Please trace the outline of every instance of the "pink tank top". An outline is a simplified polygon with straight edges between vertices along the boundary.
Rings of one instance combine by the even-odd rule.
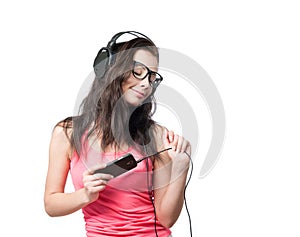
[[[121,236],[132,237],[155,237],[154,212],[153,206],[149,196],[148,187],[152,179],[152,162],[148,160],[148,168],[149,172],[147,172],[146,159],[135,168],[111,180],[103,191],[101,191],[98,200],[82,208],[86,225],[87,237],[98,237],[102,236],[117,237]],[[143,156],[132,148],[127,151],[115,153],[104,153],[100,154],[98,151],[94,151],[91,147],[85,147],[86,155],[80,157],[75,153],[71,161],[71,168],[70,172],[75,189],[77,190],[83,187],[82,175],[85,170],[92,167],[98,163],[102,162],[106,163],[128,153],[132,153],[136,160]],[[170,229],[163,227],[157,219],[156,226],[157,232],[159,237],[168,237],[171,233]],[[147,184],[147,174],[149,178]]]

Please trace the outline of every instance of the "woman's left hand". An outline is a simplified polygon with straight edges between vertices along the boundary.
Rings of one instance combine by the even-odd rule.
[[[169,130],[165,129],[163,139],[164,143],[164,147],[167,148],[171,147],[172,149],[168,150],[168,154],[171,159],[173,162],[173,171],[174,171],[180,172],[186,170],[189,166],[191,150],[191,146],[188,140],[187,140],[183,137],[176,134],[175,135],[173,131],[167,131]]]

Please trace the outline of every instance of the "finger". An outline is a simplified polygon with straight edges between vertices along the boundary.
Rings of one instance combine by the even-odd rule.
[[[169,131],[165,128],[163,132],[163,143],[165,147],[168,147],[170,145],[169,136],[168,138]]]
[[[95,171],[99,169],[102,169],[106,167],[106,163],[100,163],[102,164],[98,164],[94,166],[89,169],[85,170],[83,174],[84,176],[89,175],[95,174],[94,173]]]
[[[89,189],[90,190],[95,187],[102,186],[106,186],[108,181],[104,180],[96,180],[94,181],[89,181],[84,184],[85,188]]]
[[[94,172],[101,169],[103,169],[108,165],[105,163],[98,163],[98,164],[94,166],[89,170],[91,170],[91,174],[92,174],[96,173]]]
[[[177,151],[178,141],[179,141],[179,137],[177,134],[173,136],[173,142],[171,144],[173,148],[174,151]]]
[[[171,144],[174,140],[174,132],[173,131],[169,131],[168,136],[169,141]]]
[[[93,176],[93,180],[100,180],[98,179],[106,180],[108,181],[114,177],[114,176],[110,174],[100,173],[96,173],[91,176]]]
[[[90,194],[94,194],[99,192],[105,189],[106,185],[100,185],[98,186],[89,186],[85,187],[88,193]]]
[[[188,140],[187,140],[183,138],[182,147],[181,148],[181,152],[187,152],[188,149],[190,145],[189,144]]]
[[[97,193],[104,190],[106,187],[106,185],[102,185],[98,186],[90,188],[89,192],[90,191],[92,193]]]
[[[83,183],[90,183],[94,181],[104,180],[107,181],[111,180],[113,177],[113,176],[109,174],[97,173],[98,174],[91,175],[87,175],[83,176]]]
[[[107,185],[108,181],[106,180],[98,179],[98,180],[91,182],[91,184],[94,188],[95,187],[103,185]]]
[[[192,150],[190,142],[188,142],[188,145],[186,151],[189,155],[191,155],[191,151],[192,153],[191,148]]]
[[[178,136],[178,140],[176,148],[176,152],[181,152],[182,150],[182,148],[184,140],[182,136],[180,136],[176,135]]]
[[[188,158],[192,159],[191,158],[191,146],[189,142],[187,142],[187,145],[183,152],[188,156]]]

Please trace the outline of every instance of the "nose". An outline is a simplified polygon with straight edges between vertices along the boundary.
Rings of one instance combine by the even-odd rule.
[[[150,87],[149,79],[149,75],[148,74],[145,78],[140,81],[140,82],[141,87],[145,87],[144,88]]]

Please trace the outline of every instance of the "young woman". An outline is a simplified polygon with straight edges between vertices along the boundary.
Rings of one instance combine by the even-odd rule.
[[[96,76],[89,93],[82,103],[80,115],[65,119],[57,124],[54,128],[50,144],[49,163],[44,196],[45,209],[49,216],[61,216],[70,214],[80,209],[83,211],[88,237],[111,236],[152,236],[167,237],[172,235],[170,229],[179,217],[184,202],[184,191],[190,158],[191,148],[187,140],[153,121],[151,117],[155,110],[154,92],[162,80],[162,76],[157,72],[159,60],[158,50],[150,39],[139,36],[131,40],[113,45],[113,61],[109,65],[104,75]],[[105,167],[107,163],[127,154],[132,153],[136,160],[148,156],[139,163],[137,167],[117,177],[107,174],[94,171]],[[70,171],[75,190],[71,193],[64,193],[67,176]],[[156,152],[166,150],[160,154]]]

